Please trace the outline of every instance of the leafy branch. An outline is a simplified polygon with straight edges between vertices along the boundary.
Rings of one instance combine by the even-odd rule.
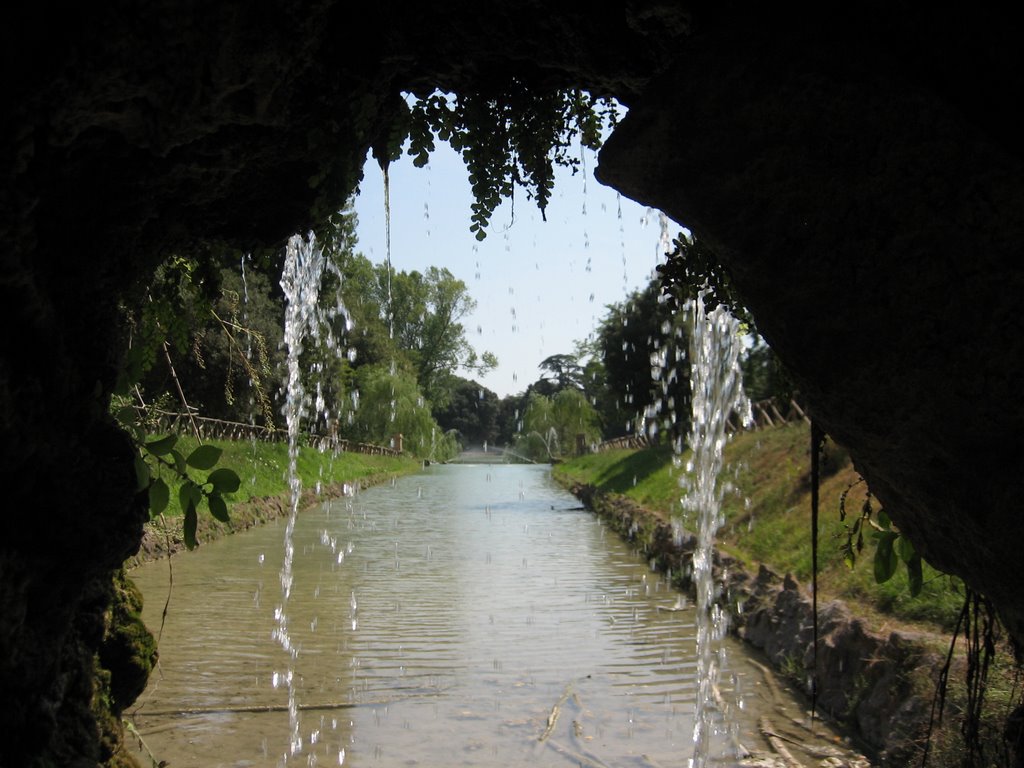
[[[233,354],[228,356],[228,369],[225,376],[225,398],[229,404],[234,401],[233,378],[233,368],[235,361],[239,361],[250,381],[259,404],[260,411],[267,425],[272,426],[274,422],[271,402],[262,378],[270,373],[269,355],[264,335],[239,323],[237,316],[238,295],[233,292],[225,292],[224,297],[230,304],[232,314],[229,320],[224,319],[211,307],[210,314],[221,327]],[[254,364],[249,353],[241,348],[236,333],[247,337],[251,345],[255,344],[259,365]]]
[[[177,449],[178,435],[172,435],[149,439],[135,421],[136,410],[129,406],[118,412],[118,419],[128,430],[137,451],[135,458],[136,487],[139,492],[146,491],[148,495],[150,516],[154,518],[162,514],[169,505],[172,485],[176,486],[179,502],[184,515],[184,541],[188,549],[194,549],[197,544],[196,536],[199,508],[204,502],[214,518],[222,522],[229,522],[228,510],[224,495],[236,492],[241,484],[237,473],[227,467],[216,468],[223,451],[216,446],[201,444],[186,456]],[[189,470],[208,472],[204,479],[195,480]],[[164,473],[169,474],[171,483],[164,479]]]
[[[923,586],[922,559],[912,544],[894,525],[883,509],[874,509],[871,492],[866,494],[858,515],[847,525],[847,496],[852,489],[865,481],[862,477],[845,488],[840,497],[840,520],[844,523],[845,540],[840,546],[846,565],[852,569],[865,546],[865,531],[876,543],[873,564],[875,582],[880,584],[889,581],[895,574],[901,562],[906,566],[911,596],[918,596]]]
[[[665,255],[666,261],[656,267],[664,292],[670,296],[677,307],[689,300],[695,299],[699,292],[703,294],[705,307],[709,312],[719,305],[725,305],[734,316],[750,328],[754,327],[753,319],[743,304],[728,272],[713,249],[705,243],[696,239],[693,235],[682,232],[673,241],[673,250]]]
[[[562,166],[577,172],[581,161],[570,153],[571,142],[576,136],[585,148],[599,149],[603,130],[617,122],[617,107],[610,99],[599,100],[579,90],[538,90],[514,77],[504,85],[485,92],[450,96],[439,93],[417,98],[410,107],[407,117],[409,152],[418,168],[426,165],[435,147],[435,137],[447,142],[463,156],[475,200],[472,206],[470,229],[479,241],[484,239],[491,216],[503,199],[512,199],[516,185],[523,187],[544,215],[554,186],[554,166]],[[400,141],[386,153],[386,160],[396,159],[400,153]]]

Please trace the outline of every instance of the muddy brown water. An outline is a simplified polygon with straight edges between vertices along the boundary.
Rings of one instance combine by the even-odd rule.
[[[160,641],[161,664],[130,718],[146,749],[170,768],[299,765],[338,766],[682,766],[692,756],[696,619],[692,607],[622,541],[553,482],[546,467],[502,465],[438,466],[302,513],[296,526],[294,586],[285,610],[298,655],[293,665],[303,750],[288,757],[287,656],[272,636],[281,595],[279,571],[283,557],[284,521],[225,538],[174,558],[170,608]],[[814,738],[799,725],[806,704],[790,697],[738,643],[725,643],[722,702],[739,702],[714,743],[713,764],[739,765],[736,742],[758,754],[769,749],[762,732],[766,716],[795,753],[802,743],[817,765],[840,744],[839,736],[817,725]],[[146,564],[131,573],[146,598],[145,620],[156,633],[168,587],[167,561]]]

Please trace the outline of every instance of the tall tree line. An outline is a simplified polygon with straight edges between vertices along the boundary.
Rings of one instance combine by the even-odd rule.
[[[445,458],[455,449],[453,439],[434,417],[448,407],[462,383],[454,371],[485,372],[498,363],[490,352],[477,352],[468,341],[462,320],[476,307],[465,284],[445,268],[431,267],[422,272],[397,271],[384,264],[375,264],[356,251],[354,214],[345,211],[334,217],[330,231],[320,244],[332,268],[324,272],[318,300],[330,318],[330,333],[306,342],[301,357],[304,388],[311,399],[307,429],[368,442],[388,442],[396,432],[405,435],[404,447],[417,455]],[[234,256],[199,278],[184,260],[170,260],[153,286],[152,317],[136,317],[138,367],[145,371],[135,395],[144,401],[179,408],[183,399],[204,416],[272,427],[281,424],[284,398],[283,338],[284,296],[278,284],[279,259],[251,260]]]

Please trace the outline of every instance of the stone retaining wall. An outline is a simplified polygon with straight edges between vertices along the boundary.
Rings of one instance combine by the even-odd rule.
[[[833,601],[819,607],[818,669],[818,710],[856,731],[884,765],[903,765],[927,729],[931,696],[919,694],[922,679],[935,679],[941,659],[928,645],[929,636],[899,631],[886,634],[872,631],[841,602]],[[730,603],[733,633],[764,653],[776,669],[790,677],[803,693],[810,695],[811,673],[814,667],[813,617],[811,598],[790,575],[782,577],[762,565],[755,577],[736,560],[717,551],[714,560],[715,579],[722,585]],[[575,483],[569,490],[625,538],[635,543],[658,571],[671,573],[676,584],[688,589],[695,536],[685,531],[674,532],[670,521],[622,496],[598,493],[594,487]]]

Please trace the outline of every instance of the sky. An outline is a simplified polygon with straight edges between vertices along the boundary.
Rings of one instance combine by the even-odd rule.
[[[459,370],[502,397],[521,392],[542,374],[537,365],[550,355],[574,352],[575,341],[592,335],[608,306],[648,283],[658,262],[663,261],[659,215],[601,185],[592,175],[597,162],[594,152],[586,151],[584,169],[575,174],[560,168],[544,220],[533,202],[518,188],[514,207],[507,201],[494,212],[486,239],[479,242],[469,230],[472,195],[462,158],[441,141],[426,167],[417,169],[407,155],[390,166],[391,264],[398,271],[424,270],[430,266],[446,267],[464,282],[478,307],[464,322],[468,339],[478,354],[488,350],[498,357],[499,367],[482,377]],[[368,159],[356,201],[358,250],[375,262],[384,262],[387,256],[383,175],[375,160]],[[680,227],[670,225],[674,237]]]

